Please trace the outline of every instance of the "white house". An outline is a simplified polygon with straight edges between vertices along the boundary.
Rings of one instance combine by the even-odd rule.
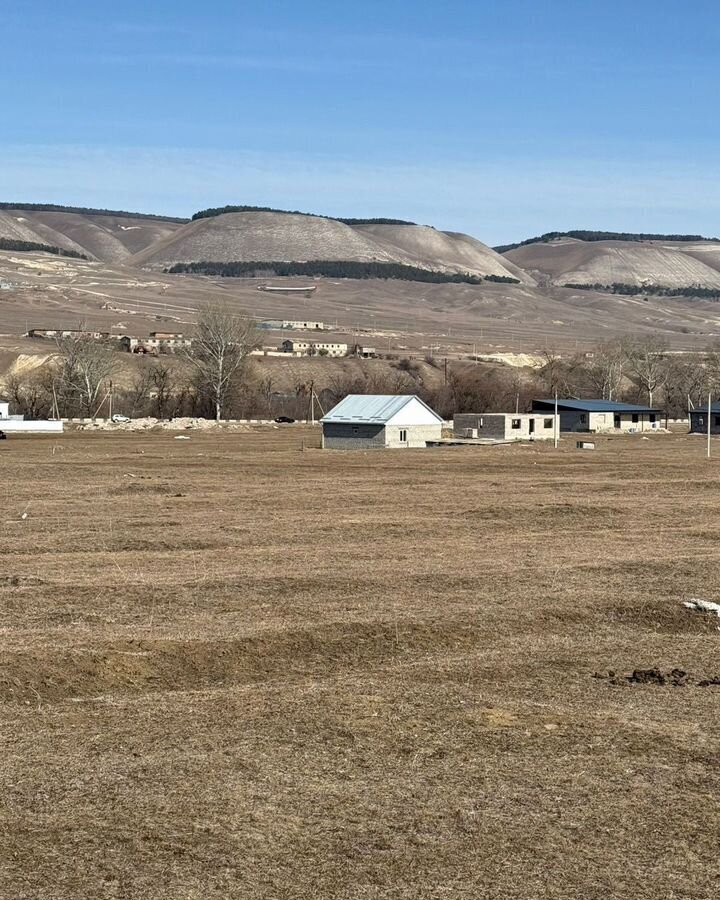
[[[424,448],[428,441],[438,441],[442,435],[443,419],[418,397],[413,395],[349,395],[322,418],[322,447],[331,449]]]

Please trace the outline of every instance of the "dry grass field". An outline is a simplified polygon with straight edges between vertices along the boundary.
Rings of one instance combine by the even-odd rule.
[[[345,453],[317,450],[317,432],[295,427],[176,439],[170,434],[113,434],[11,439],[0,444],[2,549],[0,577],[0,896],[5,900],[202,900],[217,898],[380,900],[535,900],[710,900],[719,896],[720,687],[697,684],[720,673],[720,621],[680,607],[683,597],[720,598],[720,458],[707,462],[701,437],[600,438],[596,452],[579,452],[567,438],[558,452],[540,446]],[[680,684],[628,683],[624,675],[652,667],[687,671]]]

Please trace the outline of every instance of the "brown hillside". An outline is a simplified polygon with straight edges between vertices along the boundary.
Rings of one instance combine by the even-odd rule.
[[[400,254],[414,260],[413,264],[419,267],[465,272],[478,275],[491,275],[516,278],[524,283],[534,284],[532,277],[481,242],[466,234],[440,231],[428,226],[394,225],[373,225],[354,226],[358,232],[369,236],[389,253]]]
[[[659,285],[674,288],[697,286],[708,288],[720,288],[720,247],[713,244],[690,244],[666,242],[635,242],[613,241],[585,242],[569,238],[554,241],[530,244],[507,252],[505,258],[553,285],[576,284],[613,284]]]
[[[344,223],[319,217],[279,213],[256,212],[226,214],[211,218],[200,219],[190,223],[155,246],[136,254],[132,261],[136,265],[155,267],[170,265],[174,263],[209,260],[222,262],[263,260],[304,261],[320,259],[326,260],[394,262],[398,259],[384,250],[375,242]]]
[[[161,219],[90,214],[56,211],[19,210],[0,210],[0,237],[36,242],[75,251],[104,262],[116,263],[125,261],[132,255],[166,237],[180,227],[180,223]]]

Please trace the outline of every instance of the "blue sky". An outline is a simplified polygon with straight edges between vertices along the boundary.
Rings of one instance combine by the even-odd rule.
[[[362,3],[268,0],[264,2],[129,0],[117,5],[71,0],[3,0],[0,82],[4,87],[0,119],[0,199],[96,206],[185,215],[207,206],[247,202],[337,215],[394,216],[470,233],[491,244],[519,239],[545,231],[572,227],[720,234],[719,150],[720,18],[715,3],[662,0],[519,0],[500,2],[366,0]]]

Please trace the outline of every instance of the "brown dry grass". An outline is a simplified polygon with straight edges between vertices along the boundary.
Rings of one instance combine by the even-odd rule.
[[[696,595],[718,599],[720,462],[703,460],[703,440],[680,436],[602,439],[594,454],[530,446],[370,453],[299,452],[310,430],[292,429],[174,439],[170,434],[67,435],[60,439],[15,438],[0,445],[2,554],[0,577],[0,895],[3,900],[289,898],[582,898],[710,900],[720,891],[718,757],[720,688],[613,685],[592,673],[654,666],[686,669],[694,679],[720,674],[720,634],[714,621],[681,609],[679,599]]]

